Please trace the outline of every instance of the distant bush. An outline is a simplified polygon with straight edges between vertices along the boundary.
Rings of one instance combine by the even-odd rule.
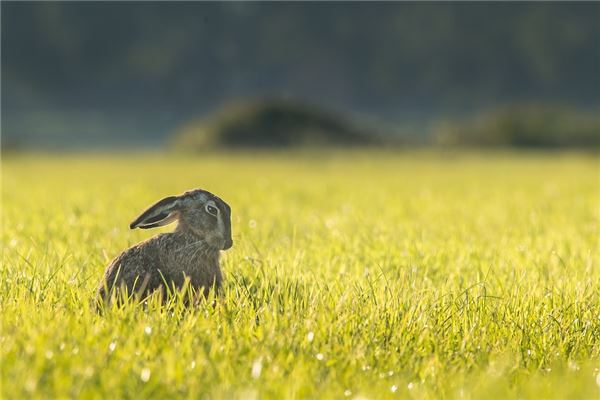
[[[527,105],[515,105],[495,109],[484,112],[470,120],[459,122],[444,122],[435,129],[434,143],[442,145],[537,147],[551,148],[556,147],[600,147],[600,113],[561,106],[551,105],[529,104]]]
[[[182,127],[175,133],[173,141],[175,149],[195,151],[211,148],[277,148],[331,145],[351,146],[377,143],[376,138],[345,117],[325,111],[316,107],[290,101],[275,100],[273,101],[258,101],[234,104],[225,107],[213,115],[206,118],[193,120]]]

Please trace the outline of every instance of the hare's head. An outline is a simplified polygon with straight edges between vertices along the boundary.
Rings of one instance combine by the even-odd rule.
[[[186,232],[205,240],[211,247],[224,250],[229,249],[233,243],[231,233],[231,207],[221,199],[208,191],[197,189],[185,193],[179,196],[171,196],[161,200],[146,210],[129,225],[131,229],[137,228],[146,229],[165,225],[177,220],[179,223],[178,230]]]

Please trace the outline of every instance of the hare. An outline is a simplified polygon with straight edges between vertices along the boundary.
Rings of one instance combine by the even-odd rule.
[[[181,195],[166,197],[150,207],[130,224],[131,229],[139,228],[146,229],[166,225],[177,220],[178,224],[174,231],[157,235],[124,251],[109,264],[97,291],[97,299],[100,303],[109,301],[113,292],[125,289],[129,295],[134,294],[142,298],[157,290],[164,292],[166,287],[181,289],[187,279],[193,289],[202,289],[204,296],[208,295],[210,289],[214,287],[217,292],[221,286],[222,280],[219,259],[221,250],[226,250],[232,247],[233,243],[231,235],[231,208],[223,200],[208,191],[197,189],[186,192]]]

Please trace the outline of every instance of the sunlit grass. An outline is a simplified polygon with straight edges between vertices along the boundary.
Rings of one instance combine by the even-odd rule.
[[[508,398],[598,398],[600,394],[600,224],[600,171],[597,157],[577,154],[460,154],[344,152],[327,154],[233,154],[181,159],[156,155],[112,156],[20,156],[2,160],[2,260],[0,290],[2,323],[0,339],[2,398],[148,398],[184,397],[199,398]],[[145,306],[131,305],[99,315],[94,310],[94,291],[108,262],[122,250],[155,233],[128,230],[128,223],[149,204],[165,196],[199,186],[223,197],[233,208],[234,247],[224,254],[222,265],[225,277],[224,292],[213,308],[210,301],[191,311],[177,306],[162,309],[155,301]]]

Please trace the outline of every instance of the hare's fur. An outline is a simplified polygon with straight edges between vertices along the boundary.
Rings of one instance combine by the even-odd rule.
[[[162,291],[165,296],[165,286],[170,290],[180,289],[187,283],[196,290],[203,289],[202,293],[206,296],[211,288],[218,290],[222,283],[222,275],[220,267],[220,250],[231,246],[231,237],[229,206],[216,196],[204,191],[194,191],[175,198],[178,205],[163,211],[165,199],[153,206],[132,223],[132,227],[143,227],[144,221],[151,221],[144,226],[161,226],[155,222],[159,216],[167,223],[178,218],[179,224],[175,232],[159,234],[124,251],[109,264],[97,291],[98,299],[102,301],[108,301],[114,292],[125,289],[127,294],[143,298],[157,290]],[[194,229],[189,225],[196,222],[195,218],[210,220],[211,216],[202,217],[207,199],[221,210],[216,224],[211,225],[202,220],[197,223],[202,229]],[[219,233],[217,228],[225,225],[230,228],[224,232]],[[209,230],[214,225],[216,233]]]

